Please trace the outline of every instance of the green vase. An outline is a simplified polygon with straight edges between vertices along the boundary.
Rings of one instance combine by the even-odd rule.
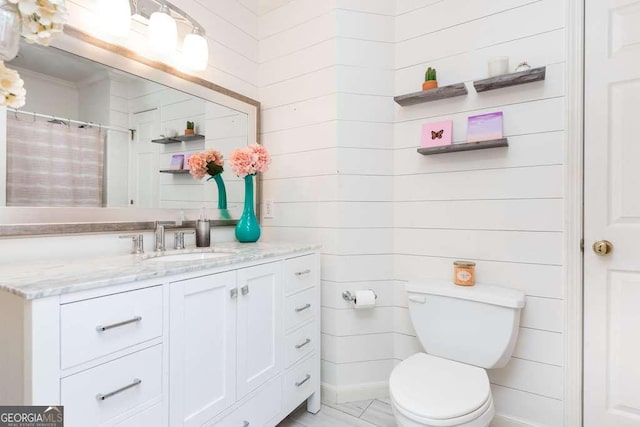
[[[209,180],[213,179],[216,182],[218,190],[218,209],[222,209],[227,210],[227,201],[226,188],[221,174],[218,174],[206,179]]]
[[[256,242],[260,237],[261,232],[259,223],[256,217],[254,209],[254,190],[253,175],[248,175],[244,177],[245,185],[245,198],[242,216],[236,226],[235,235],[239,242],[244,243]]]

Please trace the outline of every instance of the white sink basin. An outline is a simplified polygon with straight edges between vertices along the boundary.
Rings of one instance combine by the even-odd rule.
[[[157,256],[145,259],[144,262],[173,262],[196,261],[207,260],[226,257],[233,255],[233,253],[225,252],[199,252],[195,253],[171,254]]]

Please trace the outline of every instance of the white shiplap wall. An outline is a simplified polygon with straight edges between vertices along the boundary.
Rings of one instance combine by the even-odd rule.
[[[386,1],[357,2],[296,0],[274,4],[266,8],[260,20],[260,68],[261,82],[260,97],[263,107],[263,142],[273,154],[273,165],[264,180],[265,198],[276,200],[276,219],[265,219],[265,237],[286,240],[310,240],[322,243],[322,283],[323,289],[322,326],[324,398],[331,400],[351,400],[367,395],[385,395],[388,376],[393,366],[393,346],[392,202],[393,64],[393,3]],[[372,288],[379,294],[379,305],[372,310],[355,311],[340,298],[341,291]]]
[[[265,220],[267,237],[280,239],[313,240],[323,243],[323,381],[327,399],[346,400],[377,395],[394,364],[421,349],[407,313],[403,283],[416,277],[450,277],[454,258],[478,260],[478,280],[524,290],[528,296],[514,358],[507,368],[490,373],[499,418],[495,425],[506,425],[508,418],[532,425],[561,426],[562,420],[563,307],[562,260],[562,187],[565,79],[564,2],[555,0],[445,0],[345,1],[274,0],[261,2],[260,35],[260,98],[265,109],[263,141],[275,156],[273,166],[265,181],[265,197],[276,201],[276,219]],[[416,155],[423,122],[454,119],[454,142],[465,141],[467,116],[492,111],[504,111],[504,131],[511,144],[510,148],[428,157]],[[547,81],[478,95],[470,82],[486,76],[487,58],[509,55],[512,67],[522,60],[547,67]],[[470,87],[469,96],[403,108],[395,105],[389,96],[419,90],[426,66],[437,66],[441,85],[463,81]],[[340,292],[371,287],[380,295],[374,310],[354,311],[340,297]]]
[[[400,281],[423,277],[451,277],[453,259],[477,260],[477,281],[523,289],[527,294],[527,305],[523,313],[518,344],[513,358],[507,367],[489,372],[497,411],[500,415],[535,425],[562,426],[563,369],[562,180],[564,133],[565,60],[564,35],[564,1],[552,0],[413,1],[398,0],[396,23],[395,94],[417,91],[427,66],[437,67],[440,85],[464,81],[470,90],[468,96],[408,107],[396,107],[394,137],[394,275]],[[510,143],[510,148],[424,157],[416,154],[422,124],[429,121],[454,119],[454,142],[465,141],[467,116],[492,111],[504,111],[504,133]],[[478,94],[472,89],[472,80],[485,77],[488,57],[510,56],[511,68],[524,59],[534,66],[547,65],[547,79],[543,82]],[[401,360],[420,347],[411,329],[401,285],[396,302],[395,358]]]

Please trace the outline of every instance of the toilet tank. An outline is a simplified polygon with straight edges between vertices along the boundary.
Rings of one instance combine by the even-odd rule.
[[[428,354],[488,369],[504,367],[509,361],[517,340],[521,311],[525,303],[525,295],[522,291],[495,286],[478,284],[470,287],[455,286],[450,280],[429,279],[422,281],[408,282],[407,287],[409,312],[418,338]]]

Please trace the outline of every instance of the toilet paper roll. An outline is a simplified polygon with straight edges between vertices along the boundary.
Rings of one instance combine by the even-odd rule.
[[[354,305],[356,309],[365,308],[375,306],[376,301],[376,297],[375,293],[371,290],[359,290],[355,292],[355,303]]]

